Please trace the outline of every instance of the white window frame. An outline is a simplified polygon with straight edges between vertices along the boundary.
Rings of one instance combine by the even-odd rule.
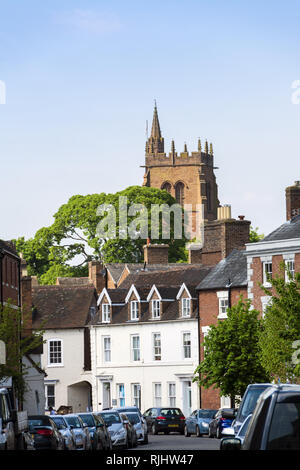
[[[131,316],[131,320],[138,320],[139,318],[139,302],[136,300],[134,300],[130,302],[130,308]]]
[[[56,390],[55,383],[46,383],[45,386],[45,409],[48,410],[50,405],[53,408],[55,408],[55,392]],[[49,395],[48,391],[48,387],[53,387],[54,391],[54,393],[53,395]],[[49,405],[49,401],[48,401],[50,397],[53,398],[53,403],[50,403]]]
[[[186,331],[182,332],[182,345],[183,357],[184,361],[186,358],[187,360],[191,359],[192,355],[191,344],[191,332],[189,331]],[[185,342],[185,336],[188,335],[189,335],[189,345],[186,345]],[[189,351],[189,355],[186,355],[186,352]]]
[[[267,307],[271,305],[271,303],[272,297],[270,296],[263,296],[262,298],[261,296],[262,310],[262,317],[264,317]]]
[[[161,303],[159,299],[154,299],[151,301],[152,309],[152,318],[156,318],[154,319],[160,318]]]
[[[190,317],[191,313],[191,299],[189,298],[182,298],[181,302],[182,312],[182,317]]]
[[[295,262],[294,258],[290,258],[285,260],[285,281],[286,283],[290,282],[290,280],[288,276],[288,271],[287,273],[288,269],[292,275],[292,280],[296,279],[295,278]],[[292,265],[292,269],[288,266],[291,265]]]
[[[153,353],[153,360],[156,361],[161,361],[161,334],[160,332],[156,332],[152,334]],[[160,343],[156,344],[157,340]],[[158,340],[157,338],[158,336]]]
[[[168,401],[169,407],[176,407],[176,382],[168,382]]]
[[[62,339],[58,338],[50,338],[52,339],[48,339],[47,344],[48,342],[48,363],[47,367],[62,367],[64,366],[63,359],[63,343]],[[60,343],[60,354],[61,358],[60,361],[56,362],[51,362],[50,360],[51,354],[55,354],[52,352],[51,351],[51,343],[55,343],[54,342]]]
[[[162,386],[161,382],[157,382],[153,383],[153,401],[154,407],[161,407],[162,403]]]
[[[111,315],[111,307],[109,303],[103,303],[102,306],[102,323],[110,323]]]
[[[218,293],[217,291],[218,303],[218,318],[222,319],[223,318],[227,318],[227,310],[229,306],[229,292],[227,291],[219,291]]]
[[[141,359],[141,350],[140,339],[140,335],[138,334],[135,334],[131,335],[131,360],[135,362],[139,362]],[[134,347],[134,338],[138,338],[138,348]],[[135,352],[138,351],[137,355],[138,359],[135,359]]]
[[[118,383],[117,386],[117,402],[119,407],[125,406],[125,384],[123,383]],[[123,390],[120,388],[123,387]]]
[[[111,336],[103,336],[103,362],[108,363],[106,362],[111,362]],[[109,348],[106,347],[107,343],[107,339],[108,341]],[[107,354],[108,352],[108,356],[107,358]]]
[[[140,383],[133,383],[131,384],[132,400],[132,406],[137,406],[140,410],[141,408],[141,387]]]
[[[262,269],[263,267],[263,285],[266,287],[271,287],[271,283],[268,281],[267,276],[266,267],[267,265],[271,266],[271,271],[268,271],[268,273],[271,273],[271,276],[270,276],[272,279],[272,268],[273,270],[272,264],[272,260],[267,260],[262,262],[263,264]]]

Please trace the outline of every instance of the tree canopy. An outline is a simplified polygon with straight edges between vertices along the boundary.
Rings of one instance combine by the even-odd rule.
[[[258,318],[259,312],[251,308],[251,304],[249,300],[243,300],[241,296],[237,304],[227,309],[227,319],[219,319],[216,325],[211,325],[209,331],[204,340],[204,359],[196,369],[194,380],[206,388],[212,387],[220,389],[221,395],[226,396],[230,396],[233,402],[235,396],[242,396],[246,388],[249,383],[268,381],[268,375],[260,363],[259,337],[261,330],[261,320]]]
[[[155,238],[151,237],[153,225],[150,216],[153,205],[163,205],[170,207],[177,202],[167,191],[148,187],[132,186],[114,194],[73,195],[67,203],[62,205],[54,215],[54,223],[50,226],[39,229],[33,238],[26,240],[23,236],[15,240],[16,247],[28,264],[28,275],[37,275],[41,284],[51,284],[55,282],[57,276],[87,276],[87,262],[93,260],[101,260],[105,262],[141,262],[143,258],[143,246],[150,236],[153,243],[169,243],[169,262],[184,262],[187,258],[185,247],[186,239],[184,235],[180,239],[176,239],[174,232],[174,214],[171,212],[170,236],[163,238],[165,223],[163,218],[159,218],[159,228]],[[99,207],[112,208],[115,212],[116,230],[112,237],[108,231],[106,236],[99,236],[99,225],[105,225],[106,210],[99,211]],[[129,237],[120,220],[120,200],[126,207],[127,225],[135,237]],[[143,212],[137,213],[142,204],[146,210],[147,218]],[[182,229],[184,226],[183,217],[181,221]]]

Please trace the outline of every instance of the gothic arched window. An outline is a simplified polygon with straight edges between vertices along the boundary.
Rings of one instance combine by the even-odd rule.
[[[184,184],[182,182],[178,182],[175,187],[175,198],[178,204],[179,204],[183,205],[184,199]]]
[[[166,190],[169,193],[171,193],[171,184],[168,182],[164,182],[161,187],[162,190]]]

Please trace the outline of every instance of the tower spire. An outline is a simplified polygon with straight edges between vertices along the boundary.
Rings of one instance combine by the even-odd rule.
[[[154,108],[152,126],[151,130],[151,134],[146,144],[146,154],[155,154],[164,153],[164,140],[161,133],[159,120],[158,116],[156,100],[154,100]]]

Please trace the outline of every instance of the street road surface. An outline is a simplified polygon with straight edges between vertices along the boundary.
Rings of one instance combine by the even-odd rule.
[[[139,445],[135,448],[131,448],[129,452],[136,450],[140,451],[145,450],[178,450],[176,451],[185,450],[219,450],[220,444],[220,440],[212,438],[204,437],[197,438],[196,436],[186,437],[184,435],[176,434],[171,434],[167,435],[161,434],[155,435],[149,434],[149,443],[146,445]]]

